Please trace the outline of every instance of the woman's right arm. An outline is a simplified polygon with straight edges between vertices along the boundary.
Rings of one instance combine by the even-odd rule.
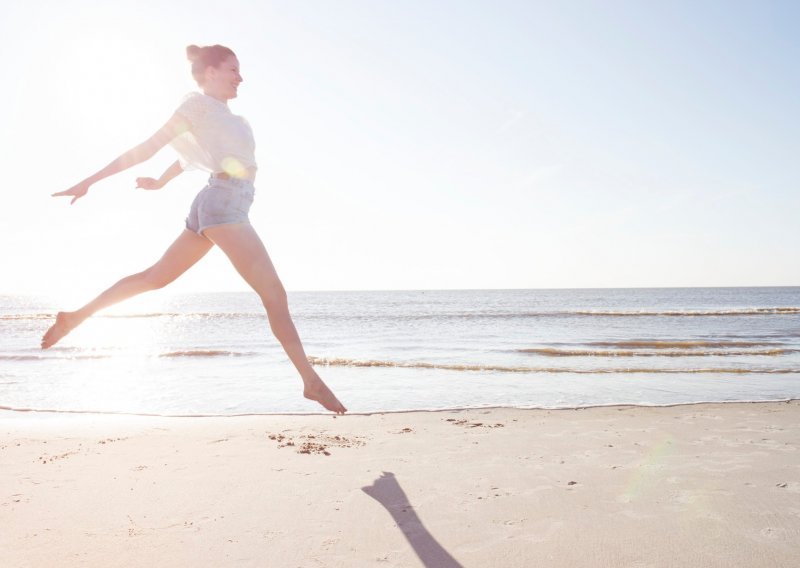
[[[137,188],[140,188],[148,190],[157,190],[163,188],[166,184],[184,171],[180,161],[176,161],[157,179],[146,177],[140,177],[136,179]]]
[[[148,160],[175,137],[186,132],[190,127],[188,121],[179,114],[174,114],[155,134],[145,141],[121,155],[104,168],[67,190],[52,194],[52,196],[72,196],[71,205],[87,193],[91,185],[105,178],[125,170],[133,166]]]

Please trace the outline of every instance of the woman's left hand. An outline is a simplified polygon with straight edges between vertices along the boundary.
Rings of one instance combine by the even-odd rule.
[[[147,190],[157,190],[162,188],[165,185],[158,180],[148,177],[140,177],[136,179],[136,187]]]

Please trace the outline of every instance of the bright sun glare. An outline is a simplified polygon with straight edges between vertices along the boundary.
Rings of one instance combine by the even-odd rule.
[[[136,176],[158,177],[177,156],[168,147],[143,164],[99,182],[90,191],[89,196],[70,206],[68,200],[48,197],[51,193],[64,190],[95,172],[126,151],[150,137],[168,119],[185,94],[196,87],[191,78],[181,37],[143,39],[139,22],[120,22],[118,26],[99,25],[90,33],[72,34],[68,26],[52,27],[52,40],[32,57],[47,69],[31,75],[36,84],[26,86],[29,107],[37,109],[37,122],[48,125],[46,133],[34,128],[20,129],[22,147],[39,148],[46,156],[46,168],[37,173],[37,187],[15,194],[17,199],[30,202],[27,206],[41,211],[41,217],[29,236],[18,236],[26,242],[46,243],[41,262],[29,262],[20,278],[37,283],[31,291],[52,295],[57,306],[79,306],[124,275],[143,270],[157,260],[183,228],[183,219],[191,197],[190,184],[204,184],[204,176],[189,172],[160,191],[135,190]],[[213,254],[168,290],[171,292],[189,287],[216,283],[207,273],[220,260]],[[145,300],[157,302],[164,294],[160,292]],[[231,280],[231,270],[216,270]]]

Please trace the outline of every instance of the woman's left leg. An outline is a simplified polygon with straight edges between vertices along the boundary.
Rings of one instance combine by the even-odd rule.
[[[56,321],[42,337],[41,348],[46,349],[51,347],[85,320],[98,311],[141,293],[164,287],[176,279],[202,258],[214,244],[206,238],[188,229],[184,230],[157,262],[146,270],[123,278],[80,309],[70,312],[58,312]]]
[[[304,381],[304,396],[319,403],[327,409],[342,414],[347,410],[338,400],[317,374],[309,362],[289,312],[286,292],[260,238],[249,223],[219,225],[208,228],[202,233],[222,249],[231,261],[236,269],[260,297],[268,316],[271,329]]]

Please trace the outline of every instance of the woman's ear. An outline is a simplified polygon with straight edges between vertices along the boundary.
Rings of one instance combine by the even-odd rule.
[[[203,70],[202,79],[200,86],[204,86],[208,84],[210,79],[211,79],[210,73],[211,73],[210,69],[213,67],[209,66]]]

